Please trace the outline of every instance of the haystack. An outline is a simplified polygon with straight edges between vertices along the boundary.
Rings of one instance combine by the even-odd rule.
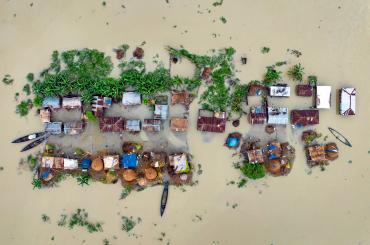
[[[137,177],[137,176],[136,172],[132,169],[125,169],[123,172],[122,176],[125,181],[129,182],[134,181]]]
[[[91,166],[91,168],[95,171],[99,171],[103,170],[104,166],[103,162],[101,158],[97,158],[93,160]]]
[[[154,180],[158,175],[157,171],[154,168],[150,167],[148,169],[147,167],[144,171],[146,180],[147,179],[150,180]]]

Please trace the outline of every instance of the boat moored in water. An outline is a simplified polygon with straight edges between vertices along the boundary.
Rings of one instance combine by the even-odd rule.
[[[47,134],[46,136],[39,138],[29,144],[24,147],[21,151],[22,152],[29,150],[35,147],[40,144],[47,139],[49,135]]]
[[[162,193],[161,202],[160,211],[160,215],[163,216],[166,206],[168,197],[168,193],[169,183],[170,182],[166,181],[164,183],[164,188]]]
[[[34,133],[24,136],[20,137],[12,141],[11,143],[20,143],[36,139],[42,137],[46,135],[46,132],[36,132],[38,133]]]

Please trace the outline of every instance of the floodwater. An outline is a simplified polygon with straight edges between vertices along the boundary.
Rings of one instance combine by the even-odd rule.
[[[102,244],[105,237],[113,244],[228,244],[370,244],[370,143],[369,138],[370,58],[370,0],[340,1],[335,0],[315,1],[267,1],[225,0],[222,6],[212,7],[212,1],[145,1],[141,0],[107,1],[104,7],[101,1],[32,1],[0,1],[0,76],[10,73],[16,81],[12,86],[0,86],[1,117],[0,166],[4,168],[0,173],[0,244]],[[357,115],[349,118],[340,117],[335,110],[336,95],[332,96],[332,109],[320,111],[320,125],[314,127],[328,137],[327,141],[335,141],[326,128],[331,126],[346,135],[354,147],[350,148],[338,143],[341,156],[323,171],[316,167],[310,175],[304,160],[304,154],[296,132],[287,126],[285,136],[296,149],[297,157],[290,176],[277,178],[271,177],[256,181],[250,181],[244,189],[226,183],[237,180],[241,174],[232,167],[232,152],[222,146],[227,134],[206,136],[196,131],[195,124],[198,105],[196,100],[191,106],[188,140],[190,151],[203,169],[197,186],[185,188],[187,192],[171,187],[166,212],[163,218],[159,217],[160,186],[133,193],[126,200],[118,200],[121,190],[120,186],[94,183],[86,187],[79,186],[74,179],[69,179],[54,189],[32,190],[30,172],[18,168],[19,158],[27,156],[18,152],[20,147],[8,143],[16,136],[42,129],[35,112],[23,119],[14,113],[14,93],[21,90],[28,72],[38,72],[48,65],[51,51],[80,48],[97,48],[113,56],[112,49],[124,43],[139,45],[145,41],[145,60],[150,62],[157,53],[163,61],[169,60],[164,46],[185,47],[197,53],[204,53],[208,50],[232,46],[237,50],[236,62],[243,53],[249,58],[246,66],[237,65],[237,76],[244,82],[261,78],[266,66],[285,59],[289,66],[299,62],[305,67],[306,74],[318,75],[319,83],[337,89],[343,86],[355,86],[358,92]],[[79,228],[71,230],[56,226],[60,213],[69,213],[77,208],[85,208],[92,220],[104,222],[104,232],[90,234]],[[128,236],[120,227],[120,215],[140,217],[143,221],[132,230],[138,236]],[[292,97],[288,99],[274,99],[271,103],[296,108],[311,106],[311,99]],[[244,117],[238,130],[246,135],[251,128]],[[304,53],[299,59],[288,53],[286,49],[296,49]],[[185,64],[178,64],[177,69],[187,75],[190,71]],[[43,213],[49,215],[52,223],[43,223],[40,218]],[[272,48],[268,54],[262,54],[259,49],[264,46]],[[232,125],[227,124],[227,132],[235,131]],[[219,20],[222,15],[228,20],[225,25]],[[165,232],[165,237],[160,242],[161,232]]]

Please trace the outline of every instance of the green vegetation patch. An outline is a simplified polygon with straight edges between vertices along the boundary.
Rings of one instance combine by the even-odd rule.
[[[246,176],[251,179],[259,179],[264,177],[265,175],[265,169],[264,165],[260,164],[254,164],[246,162],[244,162],[244,164],[240,169],[242,173]]]
[[[220,0],[213,2],[213,4],[211,4],[215,7],[220,6],[222,5],[224,0]]]
[[[261,53],[263,53],[264,54],[269,53],[270,49],[269,47],[262,47],[261,49]]]
[[[224,24],[228,23],[227,22],[227,19],[226,18],[222,16],[223,17],[220,17],[221,22]]]
[[[128,233],[129,232],[139,223],[141,222],[141,218],[137,218],[137,220],[133,220],[135,219],[131,216],[132,217],[123,216],[121,217],[122,221],[122,224],[121,229],[124,231]]]
[[[264,77],[264,81],[266,84],[267,85],[271,85],[277,82],[281,77],[282,72],[281,71],[277,71],[274,67],[270,66],[268,66]]]
[[[8,74],[6,74],[2,80],[2,81],[5,85],[9,85],[13,84],[14,79]]]
[[[16,104],[16,113],[20,115],[22,117],[28,115],[29,111],[32,107],[33,106],[32,101],[31,99],[29,99],[21,101],[17,106]]]
[[[294,80],[298,81],[302,81],[303,79],[304,72],[304,68],[300,65],[302,64],[297,64],[295,65],[288,71],[288,75]]]
[[[95,222],[95,223],[88,220],[88,213],[83,209],[76,209],[75,212],[73,212],[68,222],[68,226],[71,230],[72,229],[76,226],[85,227],[88,232],[90,233],[97,232],[101,232],[103,231],[102,224],[99,222]]]

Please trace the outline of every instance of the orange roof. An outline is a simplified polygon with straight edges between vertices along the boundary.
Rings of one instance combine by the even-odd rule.
[[[171,129],[174,131],[178,132],[182,132],[187,131],[188,125],[188,120],[184,118],[179,118],[173,117],[175,118],[171,118],[170,125]]]

